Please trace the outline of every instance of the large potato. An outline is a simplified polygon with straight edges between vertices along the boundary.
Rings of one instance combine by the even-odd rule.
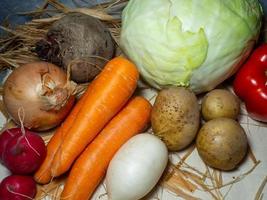
[[[232,119],[228,118],[218,118],[211,120],[204,124],[200,130],[197,137],[196,141],[196,145],[198,152],[200,156],[206,164],[212,167],[223,170],[231,170],[235,168],[240,162],[244,157],[247,151],[247,138],[244,130],[239,123]]]
[[[197,133],[199,127],[200,117],[200,112],[198,103],[195,94],[189,90],[183,87],[171,87],[166,89],[161,90],[158,95],[153,106],[152,111],[151,119],[152,129],[155,135],[159,136],[165,143],[170,151],[177,151],[182,149],[189,145],[194,139]]]

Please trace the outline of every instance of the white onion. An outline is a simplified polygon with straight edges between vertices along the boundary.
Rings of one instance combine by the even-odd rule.
[[[164,143],[157,137],[151,134],[143,133],[133,137],[120,148],[111,161],[108,168],[106,177],[106,181],[108,196],[109,200],[135,200],[139,199],[143,197],[150,192],[159,180],[163,172],[166,167],[168,160],[168,152],[166,147]]]

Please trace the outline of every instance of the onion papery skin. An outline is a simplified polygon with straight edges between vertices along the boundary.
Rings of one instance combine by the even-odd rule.
[[[71,109],[75,101],[74,91],[75,85],[73,82],[69,82],[65,72],[57,66],[46,62],[35,62],[23,65],[15,69],[8,77],[4,84],[3,100],[6,109],[11,118],[18,124],[22,123],[27,128],[36,131],[45,131],[54,128],[62,122]]]

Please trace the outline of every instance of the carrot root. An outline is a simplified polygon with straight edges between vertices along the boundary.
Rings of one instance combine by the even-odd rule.
[[[132,95],[136,88],[139,75],[136,66],[126,59],[122,57],[116,57],[107,63],[103,70],[93,82],[90,86],[90,92],[85,99],[82,107],[78,113],[71,127],[68,131],[54,157],[51,168],[51,174],[56,177],[64,173],[69,170],[74,161],[103,128],[119,111],[127,102]]]
[[[74,121],[84,102],[85,96],[86,96],[88,92],[86,92],[76,104],[68,116],[65,120],[61,125],[62,126],[58,127],[56,131],[50,140],[47,145],[47,154],[45,159],[38,170],[34,173],[34,178],[36,182],[41,184],[45,184],[49,183],[52,179],[53,177],[50,170],[54,157],[60,146],[68,130],[70,129],[71,125]]]

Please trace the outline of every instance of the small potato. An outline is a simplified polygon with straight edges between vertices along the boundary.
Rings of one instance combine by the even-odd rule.
[[[244,157],[247,151],[247,138],[244,130],[239,123],[232,119],[228,118],[218,118],[211,120],[204,124],[200,130],[197,137],[196,142],[196,146],[199,154],[203,161],[208,165],[215,168],[222,170],[231,170],[235,168],[241,161]]]
[[[165,143],[170,151],[177,151],[182,149],[189,145],[194,139],[197,133],[199,127],[200,117],[200,111],[197,99],[194,93],[187,89],[183,87],[169,87],[171,88],[164,89],[160,91],[156,99],[152,109],[151,120],[152,129],[155,135],[159,136]]]
[[[206,94],[203,99],[201,109],[202,115],[205,121],[221,117],[236,119],[240,111],[240,103],[238,97],[233,94],[229,91],[224,89],[215,89]]]

